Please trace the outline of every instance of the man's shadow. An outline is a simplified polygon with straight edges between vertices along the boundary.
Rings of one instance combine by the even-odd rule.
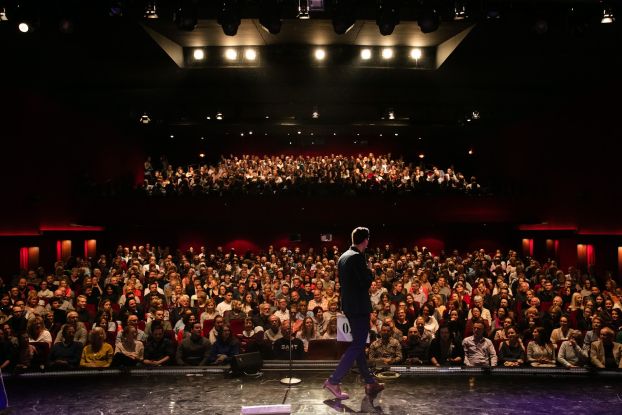
[[[356,413],[363,414],[367,413],[378,414],[385,414],[380,406],[374,406],[373,401],[375,397],[371,398],[366,394],[361,401],[361,407],[360,411],[357,411],[345,404],[344,405],[344,401],[337,399],[328,399],[322,402],[336,411],[342,413]]]

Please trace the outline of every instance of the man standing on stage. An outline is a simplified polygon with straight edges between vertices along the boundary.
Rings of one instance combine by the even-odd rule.
[[[355,361],[362,377],[365,382],[365,392],[369,395],[376,395],[384,389],[384,384],[378,383],[369,370],[365,354],[365,346],[369,331],[370,323],[370,313],[372,309],[369,291],[373,278],[371,257],[366,264],[364,252],[369,242],[369,229],[362,227],[358,227],[352,231],[352,246],[339,259],[338,264],[342,309],[349,321],[353,341],[345,352],[333,374],[325,381],[323,387],[327,389],[338,399],[349,399],[348,394],[342,392],[339,385],[340,381],[350,369]]]

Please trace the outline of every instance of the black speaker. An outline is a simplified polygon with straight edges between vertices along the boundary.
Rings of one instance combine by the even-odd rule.
[[[256,373],[260,371],[263,365],[263,361],[260,352],[253,352],[249,353],[238,354],[234,357],[232,361],[232,371],[238,374],[247,373]]]

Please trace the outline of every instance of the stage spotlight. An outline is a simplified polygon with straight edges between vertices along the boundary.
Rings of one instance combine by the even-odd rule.
[[[222,113],[221,112],[217,112],[216,115],[216,120],[223,120],[223,118],[224,118]]]
[[[145,125],[146,125],[150,124],[152,120],[151,119],[147,113],[145,112],[139,119],[139,123]]]
[[[394,52],[392,48],[384,48],[382,51],[382,58],[386,60],[392,59],[394,55]]]
[[[395,26],[399,24],[399,11],[398,2],[395,0],[380,0],[378,3],[378,13],[376,23],[378,27],[380,32],[382,36],[387,36],[393,33]]]
[[[323,61],[325,59],[326,55],[325,49],[319,48],[315,50],[314,55],[315,59],[319,61]]]
[[[477,120],[479,120],[481,116],[479,111],[475,110],[474,110],[471,115],[472,115],[472,119]]]
[[[30,30],[31,32],[31,27],[28,23],[24,22],[22,22],[18,24],[18,30],[22,33],[28,33]]]
[[[437,10],[430,6],[423,6],[419,14],[418,23],[422,32],[425,33],[430,33],[435,31],[439,28],[440,22],[440,18],[439,14]]]
[[[198,0],[181,0],[175,12],[174,16],[174,20],[179,30],[190,31],[194,30],[194,29],[198,23]]]
[[[353,0],[333,0],[332,11],[332,22],[335,33],[340,34],[346,34],[354,25],[356,20],[355,16],[356,8],[356,2]]]
[[[217,21],[222,27],[224,34],[228,36],[236,36],[239,26],[241,22],[240,13],[240,5],[238,0],[221,0],[222,6],[219,8]]]
[[[193,58],[198,61],[204,60],[205,58],[205,54],[203,50],[204,49],[195,49],[193,52]]]
[[[370,60],[372,56],[372,52],[371,49],[367,48],[363,49],[362,48],[360,55],[362,60]]]
[[[467,9],[466,5],[464,0],[457,0],[454,2],[453,19],[455,21],[460,21],[464,20],[468,18]]]
[[[158,19],[159,17],[157,11],[157,1],[155,0],[148,0],[146,4],[144,14],[144,18],[149,19]]]
[[[603,12],[601,21],[601,24],[611,24],[615,22],[615,17],[611,8],[607,7],[603,10]]]
[[[415,60],[419,60],[422,56],[422,50],[419,48],[413,48],[412,50],[411,48],[410,55],[411,59]]]
[[[0,21],[8,21],[7,15],[6,12],[6,8],[2,7],[4,8],[0,8]]]
[[[282,24],[281,17],[281,10],[282,0],[261,0],[260,5],[260,14],[259,21],[262,27],[272,34],[277,34],[280,32]]]
[[[225,58],[230,61],[233,61],[237,59],[238,57],[238,52],[234,49],[230,48],[225,51]]]
[[[395,120],[395,113],[393,109],[389,109],[388,114],[388,119],[391,120]]]
[[[246,60],[251,61],[255,61],[257,57],[257,52],[253,49],[246,49],[244,53],[244,56]]]
[[[309,4],[309,0],[298,0],[298,13],[297,18],[307,20],[305,19],[310,19]]]

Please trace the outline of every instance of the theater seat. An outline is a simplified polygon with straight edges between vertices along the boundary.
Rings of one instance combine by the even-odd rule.
[[[232,319],[234,320],[230,320],[229,324],[230,324],[231,333],[236,336],[241,335],[244,328],[244,320],[242,319]]]
[[[202,335],[205,337],[209,337],[209,333],[214,326],[214,324],[215,324],[213,319],[209,319],[211,320],[205,320],[203,324],[203,331]]]

